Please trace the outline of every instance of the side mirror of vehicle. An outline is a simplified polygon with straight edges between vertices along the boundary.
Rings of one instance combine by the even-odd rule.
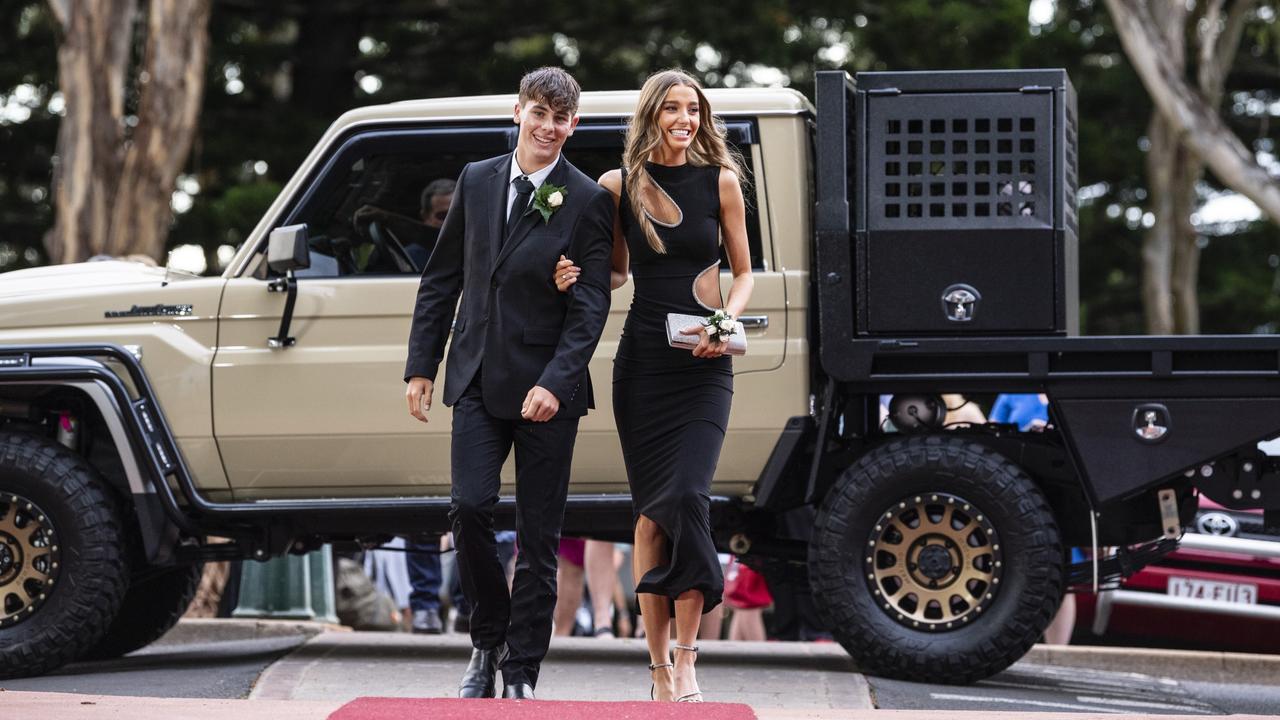
[[[267,258],[269,268],[278,273],[309,268],[310,262],[307,225],[305,223],[276,228],[269,235]]]
[[[281,349],[293,346],[297,340],[288,334],[297,295],[297,282],[294,271],[310,267],[307,224],[298,224],[274,229],[269,236],[267,259],[269,268],[273,271],[285,275],[267,283],[268,292],[285,292],[287,296],[279,330],[276,336],[267,339],[268,348]]]

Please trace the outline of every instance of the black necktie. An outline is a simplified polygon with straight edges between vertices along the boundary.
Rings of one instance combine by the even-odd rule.
[[[534,190],[534,186],[525,175],[521,175],[514,179],[511,184],[516,193],[515,197],[510,209],[506,225],[506,236],[510,236],[519,220],[526,210],[531,196]]]

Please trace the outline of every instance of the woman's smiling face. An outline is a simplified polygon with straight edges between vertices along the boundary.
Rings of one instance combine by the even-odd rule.
[[[690,146],[700,126],[700,103],[698,94],[694,88],[682,85],[674,85],[667,92],[659,108],[657,124],[663,135],[663,141],[670,150],[682,152]]]

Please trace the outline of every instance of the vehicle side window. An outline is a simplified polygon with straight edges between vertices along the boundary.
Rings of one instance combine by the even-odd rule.
[[[607,123],[583,121],[566,144],[565,153],[575,166],[590,177],[597,178],[605,172],[620,166],[625,136],[625,126],[618,122]],[[751,156],[751,143],[757,132],[751,124],[746,122],[731,122],[728,127],[730,144],[742,154],[747,171],[754,181],[744,194],[746,205],[746,223],[752,269],[757,270],[765,269],[759,213],[755,190],[757,180]],[[729,265],[722,246],[721,251],[721,270],[728,272]]]
[[[304,223],[308,225],[311,266],[296,273],[298,277],[339,277],[361,275],[419,275],[431,253],[453,194],[456,179],[466,164],[506,152],[507,133],[498,128],[375,131],[347,140],[323,167],[310,190],[292,214],[288,224]]]

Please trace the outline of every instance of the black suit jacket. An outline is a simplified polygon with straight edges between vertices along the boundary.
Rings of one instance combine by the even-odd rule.
[[[564,202],[545,224],[540,214],[532,210],[518,221],[510,237],[503,243],[511,154],[467,165],[461,174],[435,248],[421,278],[409,340],[405,376],[435,379],[456,310],[443,401],[452,406],[479,372],[486,410],[497,418],[518,419],[525,395],[537,384],[552,392],[560,402],[559,418],[586,415],[591,395],[588,365],[603,329],[610,303],[610,266],[614,205],[609,193],[561,157],[544,182],[566,188]],[[552,275],[561,253],[573,259],[583,272],[569,294],[557,292]]]

